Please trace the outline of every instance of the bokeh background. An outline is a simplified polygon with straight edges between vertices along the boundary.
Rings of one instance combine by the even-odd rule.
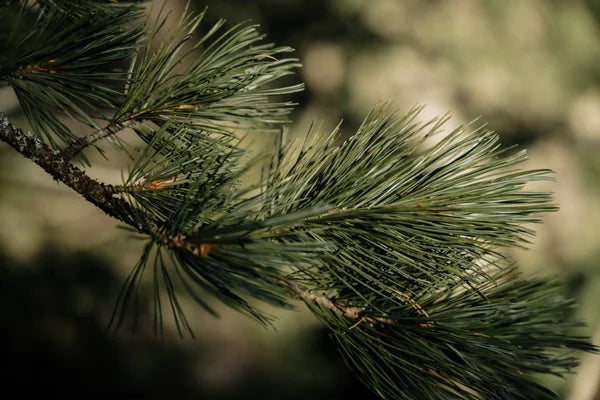
[[[424,119],[450,111],[453,125],[480,118],[489,128],[499,132],[505,145],[518,144],[529,148],[529,167],[552,168],[557,181],[541,188],[553,191],[561,211],[546,217],[528,251],[512,252],[520,267],[529,274],[558,274],[580,306],[572,314],[589,325],[581,330],[600,344],[600,93],[600,0],[491,0],[213,0],[191,2],[196,10],[209,6],[203,29],[222,16],[231,24],[248,19],[258,22],[271,41],[294,47],[304,66],[293,80],[306,82],[306,90],[294,97],[299,104],[290,127],[292,135],[303,136],[312,120],[321,121],[324,133],[344,119],[343,131],[350,135],[368,110],[381,101],[390,100],[402,112],[419,103],[427,106],[420,117]],[[167,324],[164,340],[153,335],[151,315],[142,313],[136,332],[104,333],[121,284],[140,253],[140,245],[103,214],[8,147],[0,143],[0,347],[0,386],[14,388],[16,394],[50,387],[66,393],[115,392],[152,398],[261,399],[368,399],[373,398],[346,369],[324,331],[300,304],[297,311],[272,311],[278,318],[275,329],[267,329],[221,306],[219,320],[190,307],[196,339],[179,340],[173,325]],[[600,400],[600,357],[585,355],[577,373],[564,379],[546,379],[564,400]],[[109,162],[97,157],[90,175],[117,183],[127,159],[115,155]],[[0,106],[18,126],[28,127],[10,88],[1,88]],[[180,10],[184,1],[168,1],[168,6]],[[257,150],[267,142],[255,140]]]

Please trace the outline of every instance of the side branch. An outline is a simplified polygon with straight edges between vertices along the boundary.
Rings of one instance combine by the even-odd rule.
[[[112,185],[108,185],[91,178],[83,171],[70,163],[68,159],[33,135],[24,132],[10,123],[0,111],[0,139],[12,147],[21,154],[35,163],[51,175],[54,179],[63,183],[81,195],[87,200],[102,210],[107,214],[146,233],[150,231],[150,227],[145,225],[140,222],[148,218],[141,218],[141,212],[122,199],[113,196],[114,190]]]
[[[60,153],[61,157],[67,160],[71,160],[86,148],[98,141],[116,134],[128,126],[134,123],[133,119],[119,123],[111,124],[88,135],[80,138],[72,143]]]
[[[114,185],[112,188],[114,194],[121,194],[125,193],[149,191],[153,191],[170,188],[177,182],[177,174],[169,179],[165,180],[160,179],[147,182],[128,185]]]
[[[279,282],[293,290],[301,299],[308,303],[311,303],[334,312],[339,313],[349,318],[357,320],[357,323],[353,327],[363,322],[366,322],[370,324],[391,325],[395,324],[395,321],[391,319],[382,317],[371,317],[364,315],[363,316],[365,309],[361,307],[354,307],[340,304],[335,302],[323,293],[319,293],[312,290],[304,289],[297,286],[285,279],[279,279]]]
[[[201,257],[206,257],[211,250],[215,248],[220,247],[215,243],[203,243],[187,241],[185,236],[181,234],[176,236],[171,236],[166,233],[160,229],[155,227],[151,227],[151,232],[157,237],[166,245],[170,247],[179,248],[191,251],[195,255]]]
[[[165,109],[147,110],[143,110],[126,116],[122,116],[119,120],[121,122],[114,122],[86,136],[79,138],[62,151],[61,154],[65,159],[70,160],[86,148],[92,145],[96,142],[103,139],[117,134],[125,128],[132,125],[145,116],[159,114],[165,111],[172,110],[197,110],[206,104],[184,104],[171,107]]]

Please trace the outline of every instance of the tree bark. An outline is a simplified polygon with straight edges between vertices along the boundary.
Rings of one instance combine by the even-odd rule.
[[[61,182],[80,194],[87,200],[102,210],[107,214],[144,232],[150,232],[150,226],[146,226],[142,223],[143,219],[133,217],[141,213],[122,198],[114,196],[115,191],[113,186],[102,183],[88,176],[84,171],[73,165],[58,151],[53,149],[38,138],[12,125],[0,111],[0,139],[9,145],[21,154],[42,168],[56,180]]]

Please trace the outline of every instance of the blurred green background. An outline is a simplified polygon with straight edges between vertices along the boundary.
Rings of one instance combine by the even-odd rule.
[[[479,118],[501,134],[505,144],[525,145],[530,151],[529,167],[552,168],[557,181],[538,188],[553,191],[561,211],[546,217],[528,251],[512,252],[521,268],[528,273],[561,275],[579,305],[572,316],[589,324],[581,331],[600,343],[600,266],[600,96],[600,1],[518,0],[492,1],[462,0],[246,0],[193,1],[194,8],[209,7],[203,30],[222,16],[231,24],[248,19],[258,22],[271,41],[294,47],[304,66],[293,79],[307,83],[307,89],[295,98],[299,105],[289,128],[294,136],[303,136],[312,120],[321,120],[324,133],[344,119],[343,131],[350,135],[367,111],[380,101],[390,100],[402,112],[417,104],[427,105],[421,116],[423,120],[450,110],[453,116],[448,127]],[[265,329],[244,317],[221,307],[221,318],[215,319],[194,308],[189,308],[197,340],[178,340],[174,327],[168,324],[164,340],[153,336],[151,314],[141,313],[136,334],[125,330],[113,335],[104,332],[121,284],[140,253],[140,245],[109,218],[9,148],[0,143],[0,355],[3,370],[0,385],[13,387],[23,394],[42,386],[68,393],[116,392],[153,398],[262,399],[334,399],[373,398],[346,369],[324,331],[299,303],[298,312],[271,311],[279,317],[275,330]],[[585,355],[577,372],[565,380],[546,380],[565,400],[600,400],[600,357]],[[108,182],[118,182],[128,159],[112,154],[110,163],[96,156],[90,174]],[[0,89],[0,106],[18,126],[28,127],[10,89]],[[186,2],[169,0],[168,5],[180,11]],[[257,151],[263,141],[255,139]]]

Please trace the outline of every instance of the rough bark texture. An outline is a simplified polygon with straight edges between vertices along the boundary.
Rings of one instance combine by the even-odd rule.
[[[56,180],[62,182],[109,215],[119,220],[135,227],[142,231],[148,232],[149,227],[140,225],[139,221],[135,221],[132,216],[140,212],[121,198],[112,196],[115,192],[112,185],[107,185],[89,177],[84,171],[73,165],[57,151],[53,149],[36,137],[14,126],[0,112],[0,139],[9,145],[25,157],[34,162],[48,173]]]

